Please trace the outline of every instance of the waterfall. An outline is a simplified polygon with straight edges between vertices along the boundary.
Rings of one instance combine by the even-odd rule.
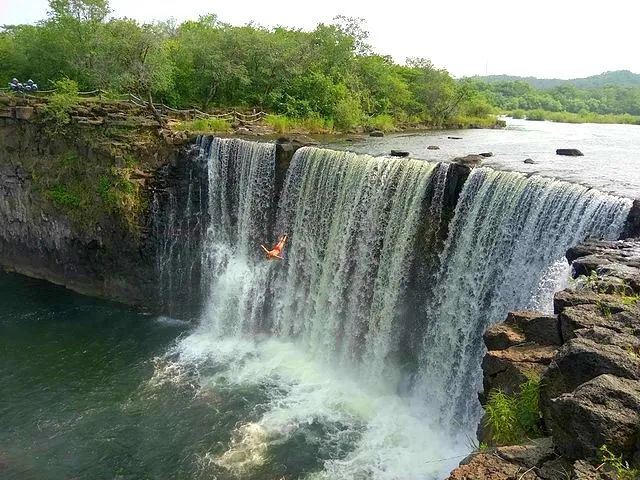
[[[422,161],[389,159],[304,147],[297,152],[291,165],[278,211],[277,229],[291,235],[291,247],[276,283],[279,294],[275,300],[273,332],[279,335],[301,337],[310,349],[327,358],[366,366],[367,374],[379,379],[389,355],[398,350],[401,326],[398,320],[402,298],[415,248],[416,233],[421,222],[429,222],[429,212],[422,209],[423,200],[433,176],[434,165]]]
[[[205,294],[208,299],[205,315],[206,322],[217,335],[235,335],[254,332],[262,317],[266,299],[265,286],[268,282],[269,268],[264,262],[255,262],[260,256],[259,244],[267,241],[270,235],[269,223],[274,193],[275,145],[234,139],[215,139],[200,138],[200,146],[207,165],[209,198],[208,211],[210,220],[205,235],[201,259],[204,282],[208,289]]]
[[[477,168],[468,176],[453,210],[460,172],[455,166],[406,159],[384,158],[305,147],[295,153],[283,182],[276,181],[275,145],[231,139],[199,138],[198,143],[208,194],[199,261],[206,301],[199,327],[176,347],[181,360],[201,368],[199,381],[207,385],[257,385],[269,398],[248,421],[237,425],[227,451],[206,461],[242,475],[267,463],[269,448],[280,448],[299,434],[317,439],[325,455],[321,469],[309,478],[440,478],[457,461],[452,454],[469,451],[459,440],[472,433],[481,412],[477,394],[481,387],[482,334],[489,324],[503,320],[509,310],[527,308],[548,309],[552,293],[566,271],[565,249],[589,237],[617,238],[632,202],[578,185],[539,176]],[[283,261],[266,261],[260,243],[272,245],[283,232],[289,235]]]
[[[484,349],[481,339],[483,333],[490,324],[503,321],[507,312],[516,309],[534,309],[549,310],[553,292],[545,281],[560,263],[565,264],[564,251],[588,237],[615,239],[620,233],[632,202],[581,186],[540,176],[478,168],[473,170],[462,191],[444,250],[441,254],[441,269],[437,276],[433,304],[426,306],[426,333],[424,337],[420,371],[420,382],[416,389],[430,404],[440,407],[444,423],[457,424],[471,428],[480,416],[476,393],[481,390],[481,362]],[[545,304],[536,304],[536,299],[545,299]]]

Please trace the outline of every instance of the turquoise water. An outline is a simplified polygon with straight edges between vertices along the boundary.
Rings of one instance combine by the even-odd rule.
[[[235,424],[260,413],[259,405],[264,399],[260,387],[218,389],[215,396],[200,395],[189,381],[177,382],[154,381],[154,374],[165,360],[164,351],[188,328],[185,324],[167,319],[141,315],[120,306],[90,299],[42,282],[0,272],[0,378],[2,385],[0,408],[0,477],[4,479],[73,479],[215,478],[210,468],[203,469],[198,460],[205,454],[225,449]],[[301,458],[301,469],[310,466]],[[278,472],[263,472],[268,478]]]

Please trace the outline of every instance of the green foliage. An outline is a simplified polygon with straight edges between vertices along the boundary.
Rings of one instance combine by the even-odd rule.
[[[276,133],[280,134],[300,132],[319,133],[327,133],[333,131],[333,121],[316,116],[312,116],[304,118],[294,118],[283,115],[268,115],[265,119],[265,123],[275,130]]]
[[[48,190],[47,193],[48,197],[52,200],[54,204],[64,210],[69,209],[75,209],[80,207],[82,201],[79,196],[67,190],[67,187],[60,185],[55,185],[52,189]]]
[[[497,444],[504,445],[517,444],[528,438],[540,436],[540,420],[539,399],[540,377],[531,371],[528,375],[527,381],[520,386],[520,392],[515,395],[508,395],[500,390],[494,390],[489,393],[488,401],[485,407],[487,415],[487,423],[491,430],[493,439]]]
[[[373,130],[381,130],[386,132],[395,130],[396,129],[394,118],[389,115],[383,114],[368,118],[365,123],[367,127]]]
[[[637,480],[640,476],[640,469],[632,468],[627,461],[624,460],[622,456],[618,456],[609,449],[606,445],[602,445],[599,450],[601,460],[616,472],[616,476],[617,480]]]
[[[229,121],[223,118],[200,118],[192,120],[179,122],[175,127],[178,130],[194,132],[227,132],[231,130],[231,125]]]
[[[364,22],[359,18],[337,17],[330,24],[320,24],[310,31],[280,27],[269,29],[254,25],[234,26],[222,22],[212,14],[178,24],[172,21],[141,24],[131,19],[110,17],[108,0],[50,0],[49,17],[35,25],[6,26],[0,29],[0,79],[32,78],[41,85],[67,78],[74,79],[82,91],[100,89],[111,92],[133,92],[147,100],[149,96],[175,108],[232,108],[261,109],[293,120],[271,119],[280,132],[306,125],[311,131],[346,130],[362,125],[364,120],[387,129],[404,123],[433,126],[454,125],[456,117],[483,118],[490,116],[494,109],[489,96],[453,79],[446,70],[438,69],[427,59],[411,59],[406,66],[395,64],[391,58],[372,52]],[[67,119],[63,111],[52,107],[52,114],[62,126]]]
[[[78,93],[78,84],[73,80],[66,78],[54,82],[55,93],[49,98],[49,102],[44,106],[43,111],[45,117],[48,121],[48,128],[55,134],[60,134],[71,120],[70,113],[74,107],[78,104],[79,100]]]

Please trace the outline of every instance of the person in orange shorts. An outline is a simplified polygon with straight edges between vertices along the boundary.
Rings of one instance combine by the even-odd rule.
[[[287,238],[287,233],[279,237],[278,243],[270,250],[263,245],[260,246],[266,254],[268,260],[278,259],[282,260],[284,259],[281,255],[285,245]]]

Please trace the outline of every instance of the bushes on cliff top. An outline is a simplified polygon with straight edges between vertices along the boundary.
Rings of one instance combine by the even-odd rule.
[[[490,428],[494,442],[500,445],[508,445],[520,443],[526,439],[540,436],[540,419],[539,398],[540,376],[533,372],[529,372],[527,381],[522,384],[518,393],[513,395],[508,395],[500,390],[492,390],[489,394],[488,401],[485,407],[487,424]]]
[[[44,116],[48,120],[47,127],[52,134],[59,134],[63,131],[65,126],[70,123],[71,119],[70,113],[79,100],[78,93],[78,84],[73,80],[67,78],[54,82],[54,87],[57,91],[50,96],[48,102],[42,109]]]

